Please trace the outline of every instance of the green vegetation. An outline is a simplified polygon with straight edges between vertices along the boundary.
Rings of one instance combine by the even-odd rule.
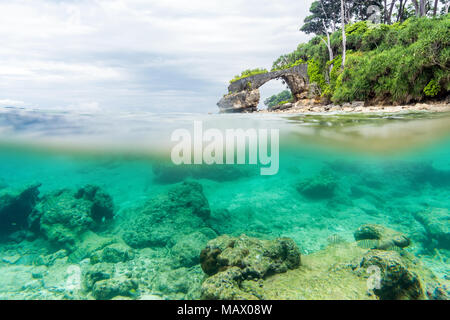
[[[289,69],[299,65],[307,63],[302,59],[299,59],[294,62],[277,65],[274,64],[274,65],[271,71],[277,71]]]
[[[306,61],[308,65],[308,72],[311,83],[315,82],[319,87],[324,98],[336,102],[360,100],[390,103],[405,103],[422,100],[428,97],[445,97],[448,93],[450,85],[450,14],[434,18],[424,17],[420,18],[412,17],[403,22],[398,22],[391,25],[385,24],[376,24],[366,21],[361,21],[346,26],[347,46],[346,68],[341,71],[342,33],[338,30],[330,34],[330,47],[337,56],[330,62],[329,50],[323,36],[317,36],[307,43],[299,45],[295,51],[278,59],[274,62],[273,69],[282,69],[299,60]]]
[[[285,90],[277,95],[274,95],[264,101],[264,103],[269,109],[274,107],[278,105],[280,105],[291,102],[293,101],[293,97],[290,91],[289,90]]]
[[[257,68],[255,69],[249,69],[242,72],[241,75],[237,75],[229,82],[231,83],[235,82],[244,78],[250,77],[255,75],[268,73],[268,70],[266,69],[261,69]]]

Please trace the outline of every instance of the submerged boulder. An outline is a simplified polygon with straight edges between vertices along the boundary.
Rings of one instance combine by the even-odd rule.
[[[172,246],[176,244],[181,237],[195,232],[202,228],[207,227],[206,222],[210,215],[210,209],[208,201],[204,195],[202,186],[195,182],[185,182],[170,189],[167,194],[160,195],[150,200],[143,206],[133,211],[123,236],[124,241],[133,248],[158,247]]]
[[[442,208],[436,208],[423,212],[415,213],[414,216],[417,221],[422,224],[427,234],[430,245],[430,247],[438,247],[450,250],[450,213],[448,209]]]
[[[332,198],[338,185],[338,181],[336,177],[331,173],[327,171],[322,171],[320,174],[312,178],[303,181],[297,184],[296,187],[297,191],[302,195],[306,197],[314,200],[318,200]]]
[[[224,235],[209,242],[207,246],[202,252],[200,258],[202,269],[210,277],[203,282],[202,289],[202,297],[206,299],[245,299],[254,297],[256,296],[244,288],[255,287],[252,285],[243,286],[244,281],[257,281],[273,274],[282,273],[300,266],[301,260],[300,252],[293,240],[285,238],[273,240],[261,240],[243,235],[239,237],[232,237]]]
[[[74,245],[81,234],[89,230],[94,230],[100,226],[103,222],[112,218],[114,214],[114,208],[112,198],[98,187],[94,186],[87,186],[76,191],[66,189],[55,192],[45,196],[36,208],[37,209],[32,218],[33,224],[37,225],[42,233],[54,244],[65,248],[71,251],[75,249]]]
[[[393,250],[397,248],[404,248],[408,247],[411,243],[410,239],[403,234],[394,230],[388,228],[380,225],[371,224],[367,224],[362,226],[356,230],[354,234],[355,240],[359,241],[359,245],[368,249]]]
[[[405,299],[412,300],[425,299],[425,293],[419,276],[408,268],[406,261],[402,259],[399,253],[394,251],[389,251],[371,250],[363,258],[360,265],[364,268],[374,268],[375,276],[380,278],[374,278],[375,281],[373,291],[381,300],[407,300]]]
[[[39,191],[40,184],[35,184],[16,190],[3,189],[0,194],[0,239],[19,231],[27,230],[29,226],[28,219],[35,207],[38,201]]]

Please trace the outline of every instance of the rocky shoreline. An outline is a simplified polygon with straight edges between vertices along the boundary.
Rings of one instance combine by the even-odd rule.
[[[392,106],[380,105],[365,106],[365,102],[358,102],[348,103],[341,105],[325,105],[317,103],[312,99],[310,100],[302,100],[295,103],[289,103],[277,106],[269,110],[258,110],[257,113],[285,113],[289,114],[308,113],[377,113],[382,112],[389,113],[412,112],[450,112],[450,102],[434,102],[420,103],[408,105],[396,105]]]

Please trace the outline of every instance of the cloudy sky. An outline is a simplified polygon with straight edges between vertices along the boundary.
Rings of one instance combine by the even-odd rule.
[[[229,80],[245,68],[265,67],[269,69],[276,58],[295,49],[298,43],[306,41],[309,37],[298,30],[308,11],[310,0],[90,0],[0,0],[0,106],[15,106],[29,108],[79,110],[85,112],[123,111],[144,110],[158,112],[217,112],[216,102],[225,93]],[[280,83],[264,85],[262,92],[263,98],[282,89]]]

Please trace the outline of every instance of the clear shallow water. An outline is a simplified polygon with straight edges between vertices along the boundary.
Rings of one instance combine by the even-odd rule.
[[[184,180],[195,181],[201,184],[211,210],[211,228],[217,234],[245,234],[262,238],[289,237],[295,240],[305,255],[327,247],[331,235],[353,242],[353,232],[365,223],[376,223],[405,233],[414,241],[411,251],[417,255],[442,279],[449,276],[448,257],[448,244],[436,241],[415,218],[416,213],[439,209],[450,210],[450,119],[448,115],[426,113],[386,115],[269,115],[119,114],[85,115],[11,109],[1,109],[0,116],[0,193],[12,192],[34,182],[40,183],[40,197],[65,188],[76,190],[86,185],[97,185],[113,199],[115,219],[106,227],[93,230],[99,236],[120,241],[129,224],[139,213],[138,207],[149,199],[165,192]],[[280,128],[280,172],[274,176],[261,176],[256,166],[192,166],[172,167],[169,156],[171,147],[170,136],[173,130],[179,128],[191,129],[194,120],[202,120],[207,128]],[[65,270],[49,269],[41,287],[27,288],[34,263],[13,264],[3,260],[0,275],[0,298],[62,298],[52,288],[63,287],[66,280]],[[142,255],[149,254],[152,262],[147,267],[156,273],[148,285],[148,292],[164,298],[197,298],[194,289],[171,288],[171,276],[157,277],[181,269],[173,252],[173,242],[162,245],[149,245]],[[7,238],[0,245],[2,258],[34,252],[38,255],[48,255],[64,247],[44,242],[45,235],[37,235],[16,244]],[[189,266],[184,276],[201,277],[201,272],[196,265]],[[16,286],[10,283],[11,275],[15,276]],[[174,234],[186,232],[173,229]],[[183,285],[194,288],[195,284]]]

